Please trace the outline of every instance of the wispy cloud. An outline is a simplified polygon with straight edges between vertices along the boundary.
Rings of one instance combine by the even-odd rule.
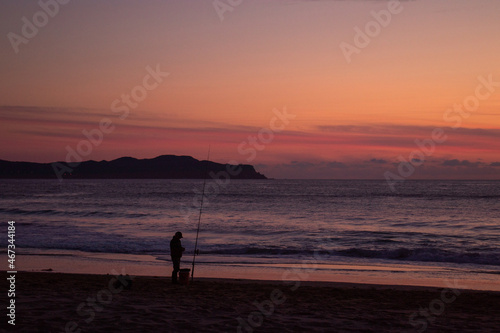
[[[378,159],[374,158],[368,161],[365,162],[369,163],[382,164],[386,164],[389,162],[383,159]]]
[[[465,167],[477,167],[483,165],[485,165],[485,163],[477,161],[475,162],[471,162],[467,160],[463,160],[454,159],[450,160],[445,160],[442,165],[445,166],[458,167],[456,166]]]
[[[383,163],[379,163],[384,159],[375,159],[364,161],[336,162],[338,161],[320,161],[316,162],[295,160],[289,163],[281,163],[276,165],[262,164],[257,166],[259,171],[271,176],[279,175],[280,178],[303,178],[326,179],[384,179],[384,172],[391,168],[397,168],[397,161]],[[436,159],[427,161],[411,178],[416,179],[500,179],[500,175],[498,169],[500,162],[496,162],[488,164],[480,161],[458,160],[445,160]]]
[[[419,135],[427,136],[437,127],[435,126],[398,125],[390,124],[375,124],[373,125],[320,125],[316,127],[319,131],[335,133],[346,133],[369,134],[390,135],[421,136]],[[448,129],[452,133],[456,133],[462,135],[480,136],[499,137],[500,135],[500,129],[467,128],[465,127],[458,128],[446,127],[442,128]]]

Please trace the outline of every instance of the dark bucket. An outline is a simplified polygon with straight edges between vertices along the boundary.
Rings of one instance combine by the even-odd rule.
[[[188,285],[189,283],[190,269],[180,269],[179,276],[179,280],[180,284],[184,285]]]

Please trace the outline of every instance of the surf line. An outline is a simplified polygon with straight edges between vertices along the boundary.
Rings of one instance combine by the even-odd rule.
[[[191,282],[195,281],[194,280],[194,273],[196,254],[197,256],[199,252],[197,248],[198,242],[199,233],[200,229],[202,212],[204,198],[205,196],[205,192],[206,180],[208,177],[208,165],[210,162],[210,144],[209,146],[207,156],[206,164],[205,167],[205,171],[203,175],[203,185],[202,194],[200,202],[200,208],[198,222],[195,244],[193,256],[191,275]]]

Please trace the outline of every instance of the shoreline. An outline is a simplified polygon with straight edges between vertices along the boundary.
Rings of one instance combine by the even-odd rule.
[[[375,285],[400,285],[445,288],[454,281],[458,284],[465,287],[461,289],[492,291],[500,291],[500,271],[491,269],[489,273],[470,272],[466,269],[452,268],[424,263],[419,264],[391,263],[331,262],[327,265],[308,261],[298,261],[294,263],[264,264],[255,265],[247,262],[240,262],[234,262],[206,263],[198,259],[195,272],[195,278],[219,278],[274,281],[293,281],[297,280],[315,282],[349,283]],[[97,253],[85,253],[67,251],[56,254],[45,252],[38,254],[20,254],[15,258],[19,271],[32,272],[41,272],[50,269],[54,272],[63,273],[90,274],[110,274],[113,270],[140,276],[170,276],[172,270],[170,261],[165,259],[159,260],[157,255],[132,255]],[[181,262],[181,268],[191,268],[190,257]],[[6,255],[0,255],[1,258],[7,260]]]
[[[476,289],[471,289],[452,281],[446,286],[431,286],[423,285],[378,283],[356,282],[333,281],[313,280],[281,280],[250,278],[214,277],[203,277],[205,276],[195,277],[192,281],[190,275],[189,280],[188,287],[197,282],[206,283],[216,283],[266,285],[283,286],[299,288],[305,286],[305,287],[322,288],[355,289],[386,290],[409,291],[415,291],[436,292],[445,289],[454,289],[467,292],[476,293],[488,293],[500,295],[500,291],[496,290]],[[150,280],[165,280],[168,285],[170,281],[170,275],[137,275],[129,274],[125,271],[120,272],[115,270],[110,273],[86,273],[60,272],[48,270],[36,271],[18,270],[15,274],[19,277],[25,274],[30,275],[44,274],[58,276],[73,277],[112,277],[129,275],[135,278]],[[6,274],[10,271],[1,270]],[[181,287],[187,287],[182,284]]]
[[[16,329],[22,328],[22,332],[79,332],[135,332],[139,331],[206,332],[253,332],[300,331],[322,332],[326,331],[349,332],[363,331],[368,332],[417,332],[424,329],[428,332],[496,332],[500,326],[500,292],[461,290],[412,286],[394,286],[330,282],[304,281],[297,285],[290,281],[205,278],[195,278],[194,283],[188,286],[171,284],[167,276],[132,276],[129,290],[119,276],[45,272],[26,272],[18,271],[16,283]]]

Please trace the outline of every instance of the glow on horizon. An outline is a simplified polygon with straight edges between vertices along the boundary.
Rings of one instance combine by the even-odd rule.
[[[203,160],[209,143],[213,149],[212,159],[222,163],[235,160],[256,165],[259,171],[276,178],[382,178],[384,171],[394,169],[400,155],[406,158],[416,148],[415,139],[426,140],[434,128],[446,128],[449,137],[415,173],[415,178],[499,178],[500,87],[454,130],[449,128],[454,124],[443,120],[443,113],[475,92],[479,77],[493,76],[495,82],[500,81],[497,57],[500,52],[500,42],[495,34],[499,28],[500,5],[497,1],[437,0],[401,1],[403,10],[348,63],[339,47],[340,42],[353,43],[354,26],[362,27],[373,18],[371,12],[387,9],[388,1],[248,1],[237,7],[221,22],[211,3],[204,1],[179,2],[171,1],[91,1],[69,3],[15,55],[6,37],[0,50],[0,68],[3,74],[0,101],[1,159],[46,162],[65,159],[67,146],[75,147],[83,137],[82,130],[95,128],[103,117],[111,118],[115,127],[86,159],[105,160],[126,156],[149,158],[164,154],[190,155]],[[171,74],[122,120],[110,110],[112,102],[142,82],[146,66],[156,66]],[[296,116],[251,162],[237,150],[240,144],[269,125],[273,109],[285,108]],[[5,34],[20,31],[23,15],[28,17],[40,9],[35,2],[19,1],[6,5],[0,16],[0,31]]]

